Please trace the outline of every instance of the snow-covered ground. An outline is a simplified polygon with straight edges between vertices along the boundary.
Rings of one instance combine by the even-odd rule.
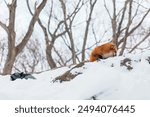
[[[134,55],[129,55],[118,57],[111,58],[104,60],[98,61],[100,62],[87,63],[83,66],[79,68],[73,69],[72,73],[79,72],[83,73],[79,75],[74,79],[70,81],[60,83],[58,82],[53,83],[52,80],[56,77],[62,74],[70,68],[68,67],[59,68],[54,70],[47,71],[39,74],[32,74],[38,79],[34,80],[30,79],[28,80],[22,79],[18,79],[14,81],[10,81],[10,76],[0,76],[0,99],[11,99],[15,100],[20,99],[43,99],[47,100],[51,99],[55,100],[64,99],[75,99],[79,100],[84,99],[92,99],[93,95],[97,99],[107,100],[111,100],[113,99],[117,100],[124,99],[122,100],[135,99],[150,99],[150,57],[148,61],[148,57],[150,56],[150,51],[148,51],[143,53]],[[134,68],[132,70],[128,70],[126,66],[120,66],[121,60],[126,58],[130,58],[132,60],[130,66]]]

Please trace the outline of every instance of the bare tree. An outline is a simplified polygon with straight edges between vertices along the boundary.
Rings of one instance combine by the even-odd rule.
[[[32,34],[34,28],[35,22],[36,22],[38,18],[40,13],[46,4],[47,0],[43,0],[39,6],[37,7],[31,20],[28,28],[27,32],[21,42],[16,46],[15,44],[16,40],[15,23],[16,14],[17,0],[12,0],[12,3],[11,4],[7,4],[8,10],[9,8],[9,21],[8,26],[0,21],[0,26],[7,32],[8,38],[8,52],[6,61],[4,66],[3,73],[4,75],[9,74],[11,73],[13,66],[14,63],[16,58],[21,51],[23,50],[30,38]]]
[[[53,41],[50,42],[49,40],[49,36],[47,30],[47,29],[42,23],[41,19],[39,18],[38,17],[38,22],[43,31],[45,37],[46,47],[46,55],[47,61],[50,67],[53,68],[57,67],[55,62],[53,58],[52,57],[52,50],[54,43],[55,39],[53,37]],[[29,0],[26,0],[27,4],[29,10],[31,15],[33,16],[34,15],[32,11],[31,10],[29,3]],[[50,20],[52,11],[53,9],[53,0],[52,1],[52,6],[51,7],[49,20]],[[35,5],[36,7],[36,2]]]
[[[63,36],[67,34],[68,34],[71,43],[71,47],[68,49],[72,52],[72,56],[75,56],[70,59],[74,62],[72,63],[77,63],[74,61],[76,61],[75,49],[71,49],[74,48],[75,48],[72,32],[72,27],[73,21],[76,15],[84,4],[86,4],[81,0],[79,0],[75,6],[73,10],[69,15],[67,13],[65,16],[64,11],[65,10],[62,10],[64,18],[60,19],[58,15],[54,15],[54,9],[55,11],[53,4],[53,0],[51,2],[51,7],[50,7],[48,19],[47,26],[45,26],[44,27],[43,22],[39,17],[38,22],[43,31],[45,37],[46,47],[46,54],[47,60],[49,65],[52,69],[57,67],[57,63],[62,66],[65,66],[66,64],[66,63],[63,59],[63,58],[57,49],[54,45],[57,39],[59,39]],[[52,20],[55,20],[56,24],[55,29],[54,28],[52,32],[51,26],[52,28],[51,24]],[[55,59],[54,59],[52,55],[54,52],[58,56],[60,61],[58,61]],[[29,4],[29,0],[27,0],[27,5],[29,10],[31,14],[32,16],[33,14]],[[65,6],[66,8],[66,4],[64,4]],[[65,3],[64,0],[63,3]],[[68,10],[67,12],[69,12]],[[75,59],[73,59],[74,57]],[[68,22],[70,23],[67,23]],[[69,28],[66,28],[67,27]]]
[[[65,30],[66,30],[70,40],[71,45],[72,57],[73,64],[76,64],[76,55],[74,54],[76,54],[75,50],[75,46],[73,37],[72,28],[72,24],[76,14],[74,15],[72,19],[70,17],[69,20],[69,25],[67,22],[67,12],[66,5],[64,1],[65,0],[59,0],[61,4],[64,17]]]
[[[75,8],[74,9],[74,10],[71,14],[70,16],[67,12],[66,4],[64,0],[59,0],[61,4],[62,12],[63,10],[64,23],[65,29],[70,41],[70,46],[71,44],[70,48],[72,55],[72,60],[73,64],[76,64],[76,57],[77,59],[76,53],[74,41],[73,31],[72,28],[73,22],[77,14],[85,3],[83,2],[85,1],[79,0]]]
[[[92,14],[94,9],[95,3],[96,5],[97,0],[90,0],[89,4],[90,2],[90,10],[88,18],[86,22],[86,26],[83,39],[82,52],[82,61],[86,60],[85,59],[85,53],[86,45],[88,37],[89,30],[90,24],[92,18]]]
[[[133,2],[135,1],[131,0],[125,0],[123,8],[119,11],[117,11],[116,5],[116,3],[117,5],[116,0],[112,0],[113,6],[113,14],[111,17],[111,13],[107,7],[106,2],[105,0],[104,1],[104,5],[109,16],[111,20],[112,28],[113,39],[112,40],[117,46],[118,48],[121,44],[121,49],[119,55],[122,55],[124,52],[126,47],[127,41],[131,35],[132,34],[141,26],[144,20],[149,13],[150,11],[150,7],[149,9],[145,8],[146,9],[146,13],[142,16],[142,18],[138,20],[138,24],[137,22],[135,26],[135,22],[134,20],[137,16],[137,14],[141,5],[142,4],[138,4],[136,8],[136,10],[137,11],[133,12]],[[125,20],[127,22],[125,25]],[[126,18],[128,18],[127,21],[126,20]],[[120,19],[119,17],[120,15]],[[124,21],[124,25],[123,23]]]

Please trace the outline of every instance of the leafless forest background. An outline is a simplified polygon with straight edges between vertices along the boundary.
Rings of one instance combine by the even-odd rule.
[[[32,73],[39,72],[60,67],[79,63],[88,59],[90,52],[95,46],[108,41],[113,41],[117,46],[119,50],[118,53],[120,56],[126,53],[133,53],[145,51],[150,48],[150,0],[25,0],[23,6],[27,8],[30,18],[26,28],[24,34],[18,34],[22,36],[17,35],[22,29],[17,30],[16,26],[23,25],[16,21],[19,12],[17,8],[20,6],[19,0],[1,0],[0,5],[2,4],[7,10],[6,15],[7,17],[2,19],[0,15],[0,34],[5,36],[0,36],[0,74],[6,75],[16,71],[19,72]],[[34,34],[35,30],[39,30],[37,34]],[[2,8],[0,12],[4,12]],[[22,11],[22,15],[26,15]],[[27,19],[23,19],[24,21]]]

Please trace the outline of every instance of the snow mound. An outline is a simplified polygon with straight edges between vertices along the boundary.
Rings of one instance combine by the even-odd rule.
[[[114,100],[149,100],[150,98],[150,92],[149,94],[150,86],[150,51],[139,54],[133,55],[130,54],[125,56],[123,56],[110,58],[96,62],[90,62],[92,63],[86,62],[82,67],[76,68],[71,71],[72,74],[81,73],[72,80],[60,83],[61,82],[52,82],[56,77],[60,76],[71,68],[67,67],[60,68],[52,70],[38,74],[32,74],[37,80],[32,80],[18,79],[14,81],[10,81],[10,76],[0,76],[0,99],[7,99],[7,100],[11,99],[15,100],[20,99],[29,99],[34,100],[32,99],[53,100],[80,100],[91,99]]]

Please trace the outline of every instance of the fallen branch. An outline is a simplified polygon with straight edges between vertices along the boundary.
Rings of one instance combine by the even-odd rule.
[[[73,79],[77,76],[83,73],[81,72],[77,72],[74,74],[70,72],[76,68],[79,68],[83,66],[83,65],[86,64],[84,63],[89,61],[84,61],[82,62],[81,62],[73,67],[72,68],[61,75],[57,77],[52,81],[53,83],[57,81],[63,82],[64,81],[69,81]]]

